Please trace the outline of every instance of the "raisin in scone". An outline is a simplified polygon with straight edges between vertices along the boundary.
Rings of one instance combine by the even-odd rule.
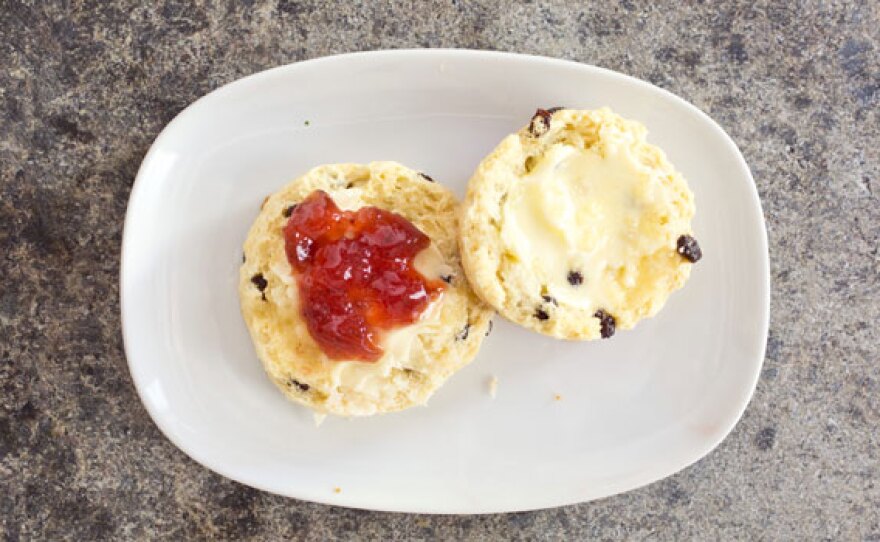
[[[394,162],[376,162],[365,165],[347,164],[319,166],[274,193],[265,201],[244,245],[244,262],[240,269],[239,290],[242,312],[258,355],[269,377],[289,398],[320,413],[355,416],[395,411],[424,403],[447,378],[474,358],[488,329],[493,311],[474,295],[462,272],[456,239],[456,199],[450,191],[423,175]]]
[[[607,108],[591,111],[555,108],[547,110],[539,109],[527,127],[505,138],[480,164],[470,181],[460,223],[460,243],[464,268],[475,292],[507,319],[544,334],[560,338],[585,340],[610,337],[618,329],[628,329],[661,309],[671,292],[683,286],[701,252],[690,227],[695,210],[692,194],[686,182],[658,148],[646,142],[646,128],[640,123],[622,118]]]

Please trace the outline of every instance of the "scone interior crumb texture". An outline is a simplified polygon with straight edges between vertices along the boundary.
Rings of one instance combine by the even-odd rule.
[[[319,412],[347,416],[368,415],[399,410],[426,402],[430,395],[452,374],[473,359],[488,328],[492,312],[471,290],[462,271],[456,240],[456,199],[450,191],[424,175],[393,162],[374,162],[366,165],[348,164],[320,166],[285,186],[266,200],[244,244],[244,262],[240,269],[239,292],[243,315],[264,368],[275,384],[290,398]],[[426,310],[419,322],[388,332],[384,356],[377,363],[329,360],[311,337],[300,313],[298,288],[286,256],[282,231],[293,206],[318,189],[328,193],[342,210],[355,210],[364,206],[374,206],[397,213],[407,219],[429,237],[435,262],[431,270],[448,283],[441,297]]]
[[[664,305],[670,293],[684,285],[695,259],[688,257],[679,240],[693,241],[691,223],[695,211],[693,196],[681,174],[674,169],[660,149],[646,142],[646,128],[640,123],[625,119],[607,109],[593,110],[541,109],[526,127],[504,139],[481,163],[471,179],[462,212],[460,241],[464,266],[475,292],[503,316],[526,327],[551,336],[570,339],[592,339],[612,336],[616,329],[631,329],[640,319],[652,316]]]

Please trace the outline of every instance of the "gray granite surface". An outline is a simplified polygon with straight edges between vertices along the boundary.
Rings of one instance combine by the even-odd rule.
[[[0,538],[5,539],[393,539],[655,539],[880,540],[880,255],[880,2],[818,2],[528,2],[520,4],[456,1],[379,3],[258,1],[136,2],[28,1],[0,0],[0,449]],[[401,47],[458,47],[528,52],[595,64],[643,78],[685,97],[719,121],[739,144],[754,173],[768,223],[773,291],[771,326],[766,360],[757,391],[741,422],[719,448],[687,470],[648,487],[597,502],[530,513],[465,517],[434,517],[357,511],[288,500],[233,483],[199,466],[164,439],[139,402],[127,370],[121,343],[117,278],[121,230],[129,191],[140,161],[159,130],[187,104],[220,85],[256,71],[299,60],[347,51]]]

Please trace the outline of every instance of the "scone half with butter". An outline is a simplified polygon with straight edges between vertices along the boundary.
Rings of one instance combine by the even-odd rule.
[[[457,247],[456,200],[451,191],[419,173],[394,162],[374,162],[366,165],[348,164],[318,166],[267,198],[244,243],[244,261],[240,269],[239,294],[243,316],[259,357],[270,378],[287,397],[319,413],[358,416],[395,411],[424,403],[448,378],[474,358],[487,331],[493,311],[472,292],[464,276]]]
[[[479,165],[470,181],[460,223],[460,243],[464,268],[475,292],[504,317],[520,325],[557,338],[586,340],[611,337],[617,329],[630,329],[641,319],[656,315],[672,292],[683,286],[701,253],[690,226],[695,211],[693,195],[681,174],[672,165],[660,149],[646,141],[647,129],[640,123],[622,118],[608,109],[582,110],[554,108],[538,110],[527,126],[505,138]]]

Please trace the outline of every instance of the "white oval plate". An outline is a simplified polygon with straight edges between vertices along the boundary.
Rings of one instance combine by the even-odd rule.
[[[300,499],[377,510],[441,513],[480,513],[538,509],[596,499],[642,486],[678,471],[711,451],[733,428],[753,392],[762,362],[768,324],[769,282],[766,234],[756,188],[740,152],[719,126],[689,103],[645,82],[599,68],[559,60],[490,52],[423,50],[352,54],[299,63],[256,74],[218,89],[187,108],[158,137],[143,162],[131,194],[124,230],[121,278],[123,332],[130,371],[143,402],[164,434],[192,458],[218,473],[257,488]],[[241,318],[236,287],[241,245],[264,197],[310,168],[323,163],[396,160],[429,174],[462,195],[473,168],[504,136],[526,123],[536,108],[560,105],[579,108],[609,107],[648,126],[649,140],[663,148],[689,181],[698,202],[694,228],[705,253],[684,290],[674,294],[659,315],[610,340],[585,343],[555,341],[498,320],[477,359],[434,395],[428,407],[366,419],[329,419],[318,429],[308,411],[285,400],[263,373]],[[499,378],[498,397],[492,401],[486,389],[490,374]]]

